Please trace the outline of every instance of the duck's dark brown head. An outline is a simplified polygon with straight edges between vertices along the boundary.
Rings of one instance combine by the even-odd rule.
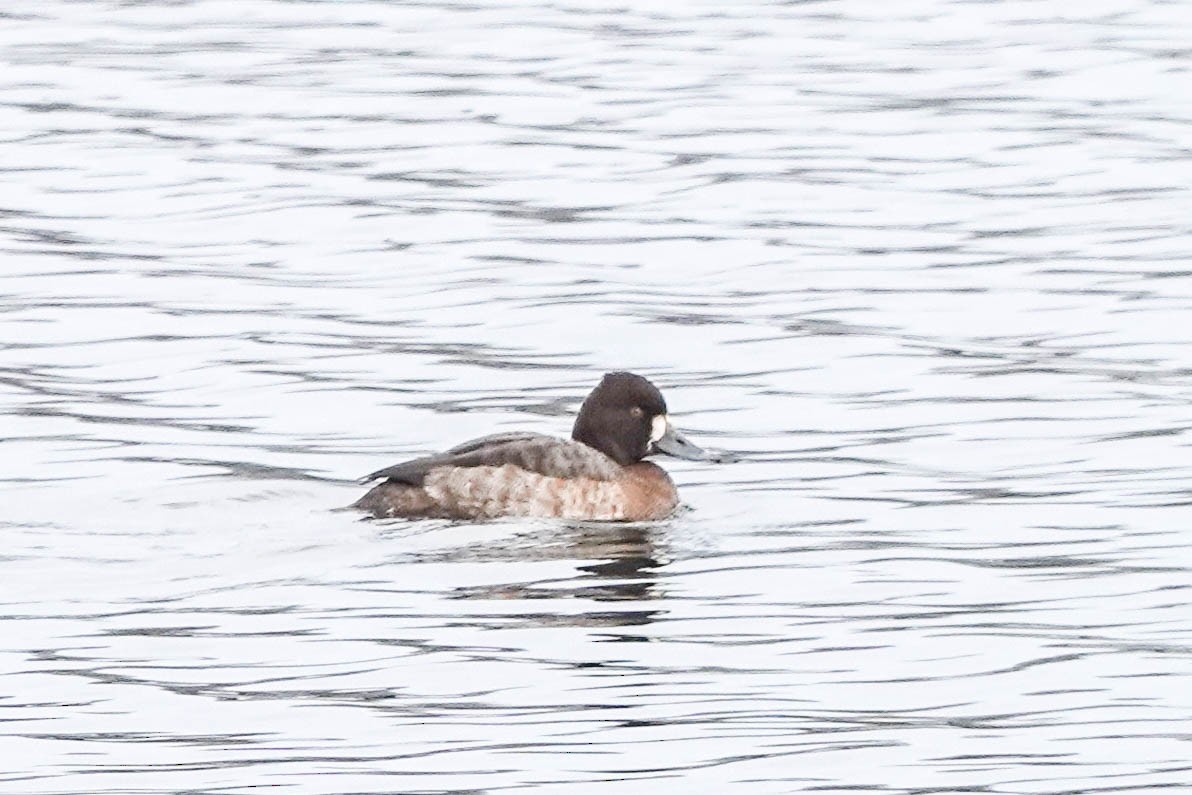
[[[604,453],[622,466],[628,466],[651,454],[659,452],[694,460],[706,460],[713,457],[686,439],[669,425],[667,407],[661,392],[648,379],[629,372],[607,373],[582,404],[572,434],[572,438]]]

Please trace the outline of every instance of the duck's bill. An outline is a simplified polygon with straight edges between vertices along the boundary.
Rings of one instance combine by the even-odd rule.
[[[662,436],[653,442],[651,452],[658,452],[683,459],[699,461],[722,461],[727,460],[723,453],[708,451],[693,443],[667,423],[666,429]]]

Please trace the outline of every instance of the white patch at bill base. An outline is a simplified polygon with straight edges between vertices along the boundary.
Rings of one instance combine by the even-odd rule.
[[[667,415],[656,415],[652,421],[652,428],[650,438],[651,443],[656,443],[664,436],[668,428],[668,419]]]

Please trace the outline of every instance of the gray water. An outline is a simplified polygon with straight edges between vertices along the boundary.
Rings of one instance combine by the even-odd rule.
[[[210,793],[683,792],[1094,793],[1192,790],[1192,610],[1189,606],[1192,392],[1192,196],[1192,4],[1114,1],[686,3],[68,2],[5,3],[0,28],[0,784],[2,793]],[[674,421],[700,443],[740,454],[731,466],[668,461],[686,508],[656,524],[370,522],[333,510],[360,495],[359,474],[488,432],[522,429],[565,435],[580,400],[607,369],[638,370],[664,387]]]

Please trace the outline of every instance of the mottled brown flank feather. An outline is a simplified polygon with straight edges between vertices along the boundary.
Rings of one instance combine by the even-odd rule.
[[[422,487],[389,481],[374,487],[353,506],[377,517],[427,517],[469,519],[483,519],[504,516],[546,517],[595,520],[653,520],[668,516],[677,505],[677,491],[664,470],[651,463],[642,462],[619,470],[615,479],[556,477],[531,472],[510,464],[474,467],[437,467],[427,472]]]

